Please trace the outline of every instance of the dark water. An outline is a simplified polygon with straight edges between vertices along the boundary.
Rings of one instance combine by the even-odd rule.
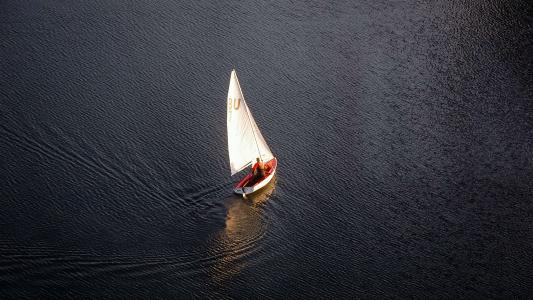
[[[533,82],[532,5],[518,1],[359,1],[196,2],[162,1],[4,1],[0,5],[0,200],[0,297],[184,298],[193,297],[230,298],[524,298],[533,291]],[[226,148],[225,101],[231,68],[236,67],[244,91],[258,124],[280,162],[278,178],[264,193],[245,201],[231,194],[231,186],[239,177],[230,178]]]

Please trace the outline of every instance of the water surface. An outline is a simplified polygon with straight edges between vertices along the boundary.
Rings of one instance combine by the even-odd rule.
[[[531,294],[533,262],[532,191],[533,81],[531,5],[520,1],[413,2],[409,1],[303,1],[187,3],[160,0],[147,2],[84,1],[73,3],[58,1],[3,1],[0,11],[0,100],[0,295],[4,298],[48,297],[229,298],[523,298]],[[257,122],[280,164],[276,181],[258,196],[244,200],[231,194],[231,187],[239,178],[230,176],[226,145],[225,102],[231,68],[237,69],[244,94]]]

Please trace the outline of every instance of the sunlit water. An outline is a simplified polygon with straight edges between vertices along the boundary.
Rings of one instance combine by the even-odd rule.
[[[531,5],[515,1],[415,2],[355,1],[202,2],[156,1],[125,3],[117,2],[6,1],[0,7],[0,277],[0,297],[180,298],[189,297],[234,298],[387,298],[523,298],[531,293],[533,264],[532,195],[533,80]],[[258,195],[244,200],[230,193],[238,177],[230,177],[226,145],[225,102],[231,68],[237,69],[244,94],[257,122],[280,164],[276,180]]]

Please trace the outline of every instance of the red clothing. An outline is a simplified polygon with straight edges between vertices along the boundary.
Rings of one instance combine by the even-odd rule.
[[[263,163],[259,162],[257,163],[255,163],[252,168],[253,173],[257,168],[261,166],[261,164],[263,165],[262,168],[263,169],[264,169],[264,165]]]
[[[256,163],[255,163],[252,168],[252,172],[256,178],[260,177],[264,177],[265,172],[265,168],[264,163],[260,162]]]

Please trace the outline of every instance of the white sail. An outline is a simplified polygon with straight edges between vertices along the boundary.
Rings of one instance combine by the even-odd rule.
[[[239,172],[248,166],[259,157],[265,162],[273,158],[273,156],[267,144],[259,130],[247,105],[242,92],[235,70],[232,70],[227,100],[227,121],[228,143],[229,157],[230,161],[231,175]]]

